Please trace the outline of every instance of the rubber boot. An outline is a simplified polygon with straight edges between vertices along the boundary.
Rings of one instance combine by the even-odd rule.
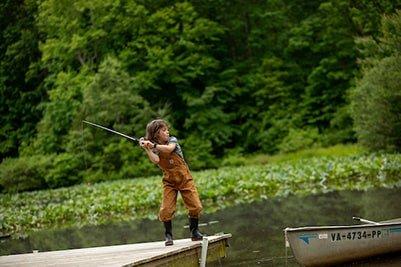
[[[169,221],[164,222],[165,232],[165,246],[169,246],[173,245],[172,227],[172,224],[171,220]]]
[[[199,232],[198,225],[198,218],[189,218],[190,227],[191,239],[193,241],[198,241],[203,239],[203,235]]]

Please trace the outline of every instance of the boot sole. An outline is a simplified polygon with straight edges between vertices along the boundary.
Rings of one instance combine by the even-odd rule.
[[[173,245],[173,241],[166,241],[165,244],[165,246],[169,246]]]
[[[200,241],[204,238],[201,238],[191,237],[191,240],[194,241]]]

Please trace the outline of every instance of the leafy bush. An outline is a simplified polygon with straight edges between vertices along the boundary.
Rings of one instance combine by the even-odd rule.
[[[84,175],[84,181],[92,183],[103,181],[122,179],[128,179],[137,177],[141,177],[160,174],[160,171],[155,164],[151,163],[146,154],[137,144],[121,139],[117,142],[112,142],[102,148],[101,152],[95,155],[91,161],[89,168]]]
[[[242,166],[246,164],[247,163],[247,159],[241,154],[242,149],[238,148],[235,149],[227,150],[225,153],[226,156],[222,159],[221,164],[221,166]]]
[[[47,186],[51,188],[56,188],[60,187],[73,185],[81,182],[82,180],[81,172],[85,167],[83,155],[75,155],[67,153],[63,153],[52,157],[52,161],[51,168],[49,168],[44,176]]]
[[[319,146],[319,134],[317,128],[308,128],[304,129],[291,129],[286,137],[282,141],[278,146],[280,152],[284,153],[293,152],[298,150],[310,148],[314,146]]]
[[[15,192],[28,191],[46,188],[46,183],[44,178],[46,173],[51,165],[51,161],[48,157],[40,156],[34,156],[30,157],[21,157],[17,159],[13,158],[5,159],[0,166],[0,183],[2,192],[7,192],[11,193]]]
[[[217,167],[218,165],[215,158],[212,154],[212,143],[208,140],[203,140],[199,136],[191,135],[185,139],[182,143],[183,153],[184,151],[184,156],[188,164],[192,170],[197,170],[201,169]]]
[[[349,105],[343,106],[345,107],[340,107],[334,115],[333,119],[330,122],[330,128],[323,131],[321,135],[321,140],[322,146],[326,146],[325,147],[339,144],[350,143],[356,143],[356,139],[355,132],[353,128],[353,122]]]
[[[67,153],[63,153],[57,155],[57,154],[23,157],[6,159],[0,166],[0,184],[3,192],[16,192],[29,191],[50,188],[55,188],[73,185],[82,182],[82,176],[81,172],[85,169],[84,162],[82,155],[75,155]]]

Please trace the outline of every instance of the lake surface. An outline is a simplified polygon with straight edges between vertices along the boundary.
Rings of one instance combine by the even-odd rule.
[[[353,224],[352,215],[375,221],[386,220],[401,217],[401,188],[395,189],[381,189],[366,191],[347,191],[301,197],[297,196],[266,200],[249,204],[238,205],[212,214],[205,214],[201,219],[201,223],[215,221],[219,222],[201,228],[201,231],[211,234],[222,232],[233,234],[228,251],[228,257],[212,265],[214,266],[298,266],[289,248],[286,256],[283,229],[287,227],[294,227],[318,225],[342,225]],[[150,220],[141,220],[98,226],[91,226],[80,228],[41,231],[33,233],[26,239],[14,240],[3,240],[0,244],[0,255],[6,255],[32,252],[33,250],[46,251],[99,246],[105,246],[163,240],[163,228],[161,222]],[[174,237],[177,239],[189,237],[188,230],[183,227],[187,224],[187,218],[179,215],[173,222]],[[401,255],[394,255],[389,259],[372,259],[352,266],[375,266],[385,262],[401,266]]]

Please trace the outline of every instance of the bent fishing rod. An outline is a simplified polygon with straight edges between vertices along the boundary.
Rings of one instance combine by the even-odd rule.
[[[83,120],[82,122],[88,124],[92,126],[97,127],[102,129],[113,133],[124,137],[133,141],[139,142],[142,140],[135,137],[132,137],[122,133],[116,131],[100,125],[87,121]]]

